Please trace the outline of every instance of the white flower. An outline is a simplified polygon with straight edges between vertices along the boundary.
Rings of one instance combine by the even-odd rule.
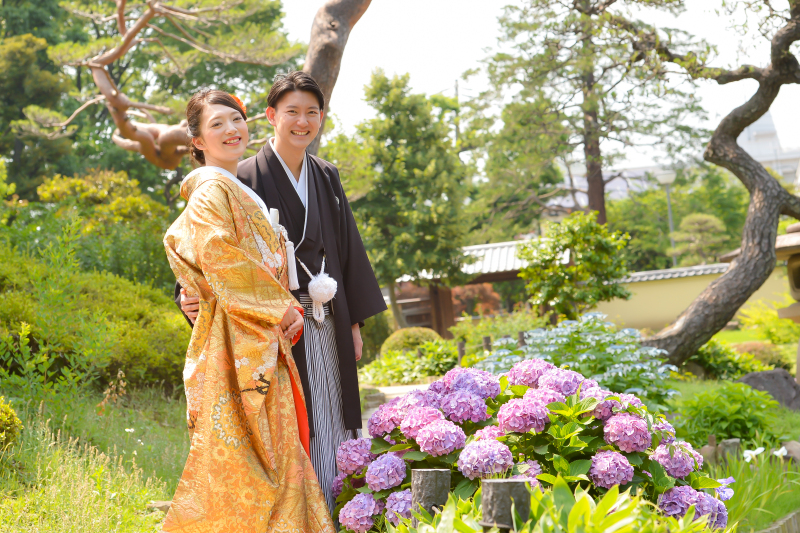
[[[133,428],[125,428],[125,430],[124,431],[128,433],[132,433],[136,430]]]
[[[773,451],[773,455],[780,458],[784,458],[788,453],[787,449],[783,445],[779,450]]]
[[[749,463],[752,459],[765,451],[765,447],[759,447],[755,450],[746,450],[743,452],[745,461]]]

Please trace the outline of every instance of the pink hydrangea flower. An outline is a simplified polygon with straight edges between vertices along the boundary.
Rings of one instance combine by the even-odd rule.
[[[506,432],[514,432],[523,433],[533,430],[540,433],[550,421],[548,414],[549,412],[546,406],[538,401],[522,398],[517,398],[509,401],[501,407],[498,413],[498,417],[499,427]]]
[[[697,460],[697,469],[701,468],[703,463],[703,459],[692,447],[690,443],[681,441],[670,444],[663,444],[659,445],[651,456],[651,458],[663,466],[665,470],[670,476],[681,479],[689,475],[695,468],[695,463]]]
[[[407,438],[416,439],[418,433],[423,427],[436,420],[445,420],[444,415],[437,409],[430,407],[417,407],[409,410],[404,419],[400,425],[400,430]]]
[[[412,495],[409,489],[392,493],[387,497],[385,517],[397,528],[401,518],[410,519],[412,516],[411,512],[412,500]]]
[[[342,525],[349,529],[358,533],[364,533],[373,527],[374,523],[373,516],[381,513],[383,507],[380,501],[375,499],[372,494],[365,494],[361,493],[356,495],[351,501],[344,505],[339,514],[339,520]]]
[[[595,485],[605,488],[610,488],[616,485],[624,485],[628,483],[633,479],[634,471],[633,467],[625,456],[617,452],[606,450],[598,452],[592,459],[592,464],[589,473],[589,477]]]
[[[510,449],[504,444],[494,439],[475,441],[467,445],[461,453],[457,462],[458,467],[462,474],[470,479],[484,478],[494,474],[503,473],[513,466],[513,459]]]
[[[557,402],[565,403],[565,396],[558,392],[550,389],[528,389],[523,396],[524,399],[537,401],[545,405]]]
[[[565,396],[571,396],[577,392],[579,387],[586,379],[579,373],[568,369],[554,368],[544,373],[538,380],[538,387],[554,390]]]
[[[336,460],[339,471],[349,475],[359,470],[374,460],[377,456],[371,452],[371,439],[367,438],[360,438],[358,439],[352,439],[341,443],[337,450]]]
[[[466,440],[466,436],[461,428],[452,422],[445,420],[437,420],[422,428],[419,432],[416,440],[422,451],[434,456],[446,455],[456,450],[464,447]]]
[[[488,426],[475,432],[474,436],[476,440],[493,439],[497,439],[497,438],[505,435],[505,432],[498,426]]]
[[[625,452],[643,452],[649,447],[652,441],[652,437],[648,430],[647,423],[642,419],[628,413],[619,413],[606,420],[604,427],[604,438],[607,443],[615,445],[621,450]]]
[[[440,403],[441,409],[447,417],[454,422],[458,423],[462,423],[468,420],[475,422],[480,422],[489,418],[487,405],[483,398],[464,390],[456,390],[443,397]]]
[[[507,374],[509,385],[522,385],[530,387],[536,387],[539,379],[544,373],[555,368],[554,365],[542,359],[530,359],[515,364]]]

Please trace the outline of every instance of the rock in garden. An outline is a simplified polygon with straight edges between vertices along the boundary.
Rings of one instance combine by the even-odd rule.
[[[741,456],[741,443],[739,438],[734,438],[730,439],[725,439],[721,441],[717,448],[717,453],[716,455],[719,460],[727,461],[727,456],[730,455],[737,458]]]
[[[796,441],[788,441],[783,443],[783,447],[785,447],[787,451],[787,455],[785,456],[785,460],[791,460],[796,464],[800,464],[800,442]]]
[[[791,374],[784,369],[775,369],[767,371],[750,373],[742,377],[738,381],[746,384],[757,390],[768,392],[771,396],[783,406],[795,410],[800,410],[800,386],[791,375]]]
[[[166,514],[169,510],[171,505],[171,501],[153,501],[146,505],[148,510],[155,511],[160,511]]]

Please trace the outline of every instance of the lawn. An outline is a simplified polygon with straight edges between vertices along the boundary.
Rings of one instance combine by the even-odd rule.
[[[733,344],[754,341],[763,341],[764,339],[759,336],[755,330],[749,329],[744,329],[740,330],[723,330],[714,335],[714,339],[728,343]]]

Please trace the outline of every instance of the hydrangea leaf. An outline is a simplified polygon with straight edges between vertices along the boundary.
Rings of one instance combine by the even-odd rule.
[[[459,498],[463,500],[468,500],[474,494],[478,487],[479,483],[478,479],[473,480],[465,479],[458,483],[458,484],[454,490],[454,495]]]
[[[419,451],[410,451],[403,455],[403,460],[417,461],[421,461],[426,459],[431,456],[425,452]]]
[[[576,476],[588,473],[591,467],[591,460],[586,459],[580,460],[573,461],[569,463],[569,476]]]
[[[388,442],[381,438],[373,438],[371,446],[371,452],[375,454],[380,454],[388,452],[392,448],[392,444]]]

